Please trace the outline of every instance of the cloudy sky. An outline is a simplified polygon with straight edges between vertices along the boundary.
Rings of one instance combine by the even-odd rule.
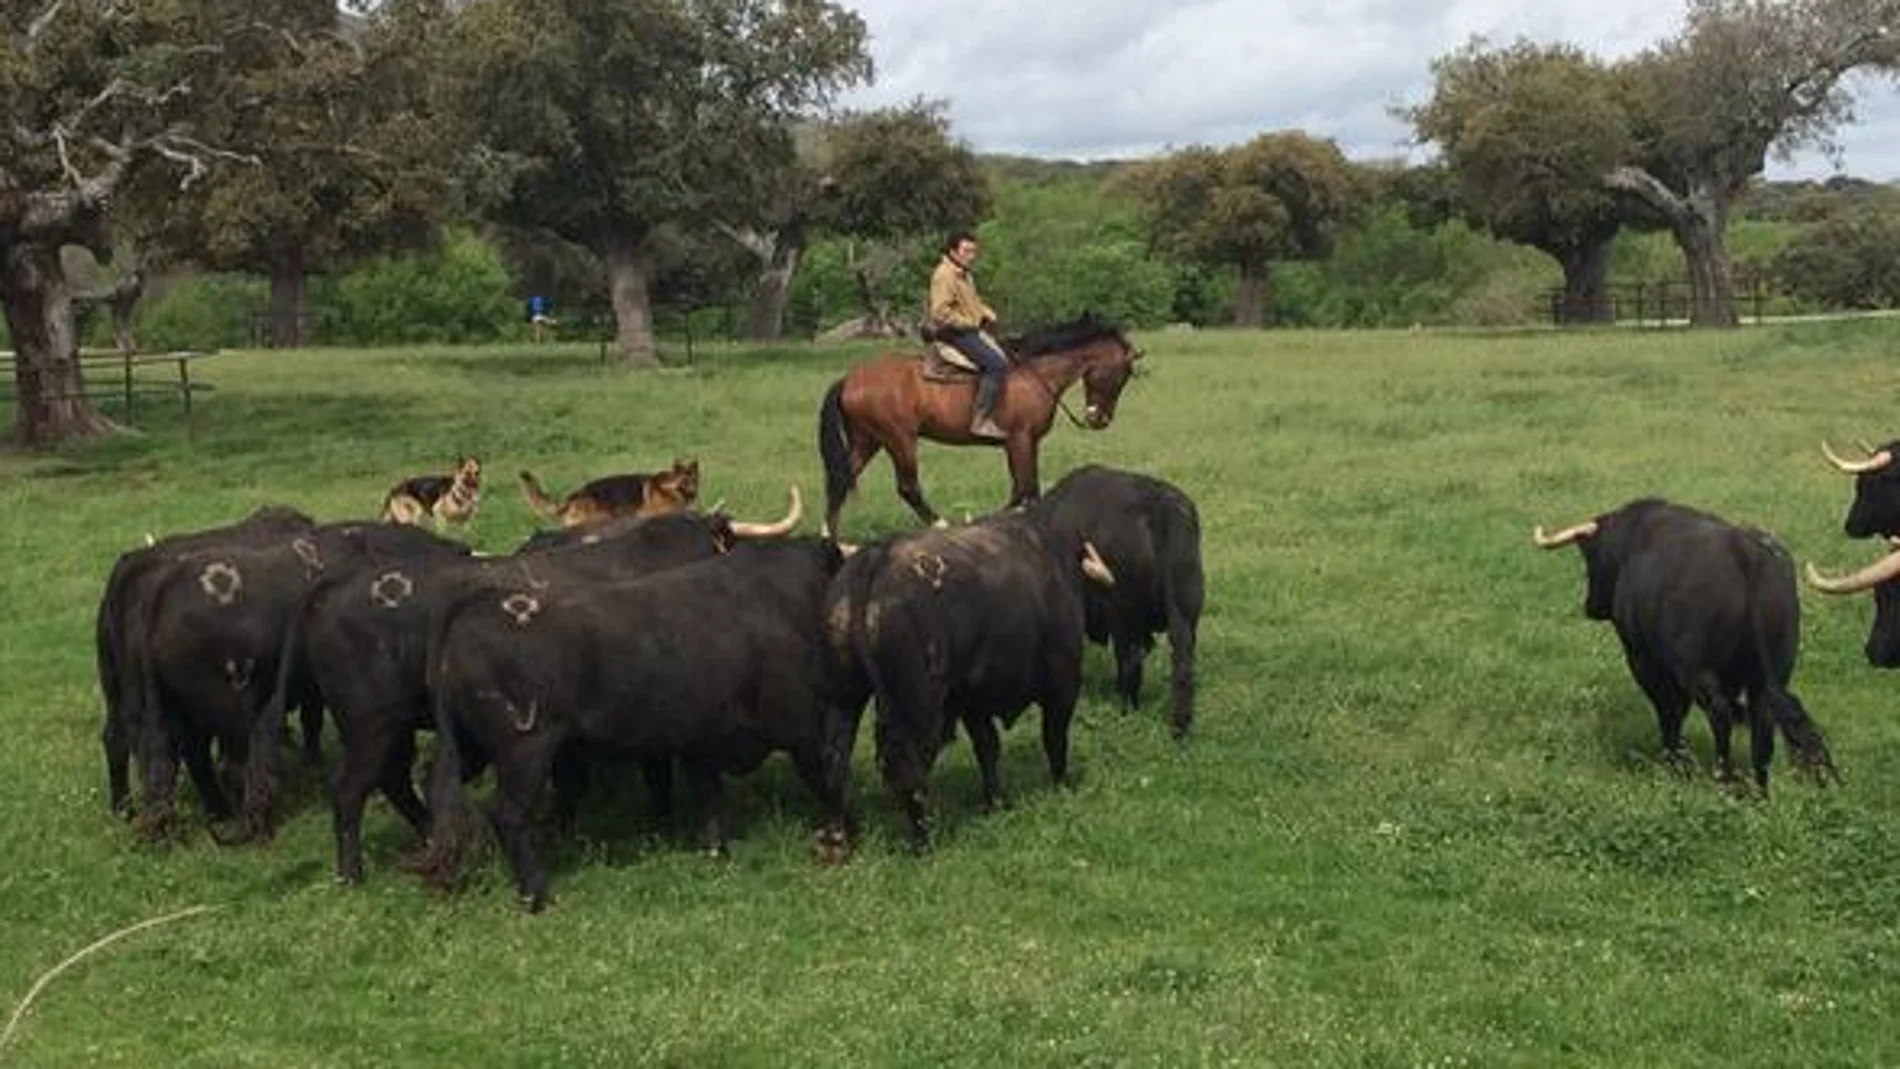
[[[1233,143],[1270,129],[1297,128],[1336,139],[1351,158],[1390,157],[1406,152],[1406,129],[1387,116],[1388,105],[1423,100],[1430,61],[1477,33],[1503,43],[1517,36],[1575,42],[1607,58],[1633,53],[1675,30],[1682,10],[1679,0],[961,0],[845,0],[870,26],[877,83],[844,98],[851,107],[902,103],[921,95],[949,100],[954,133],[979,151],[1080,159],[1145,157],[1172,145]],[[1882,180],[1900,178],[1900,92],[1888,82],[1861,85],[1858,123],[1840,132],[1845,173]],[[1789,163],[1769,162],[1769,177],[1827,177],[1835,166],[1817,153],[1805,153]]]

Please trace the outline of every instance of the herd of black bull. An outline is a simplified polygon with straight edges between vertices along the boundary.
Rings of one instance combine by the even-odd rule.
[[[1195,641],[1203,594],[1198,510],[1181,490],[1154,478],[1092,465],[1073,472],[1027,509],[862,546],[791,536],[801,506],[773,524],[684,511],[582,531],[541,532],[509,556],[482,556],[412,526],[317,522],[289,508],[268,507],[229,527],[170,537],[119,557],[97,615],[97,649],[111,806],[130,816],[129,759],[137,749],[145,788],[138,824],[154,835],[170,821],[177,763],[182,758],[212,819],[240,818],[245,835],[270,833],[278,779],[278,740],[289,708],[300,710],[306,761],[316,763],[322,713],[330,713],[344,744],[333,800],[339,879],[361,879],[360,821],[368,793],[378,789],[429,844],[414,864],[431,881],[452,882],[472,829],[464,785],[491,764],[498,782],[490,816],[528,905],[545,903],[548,879],[530,841],[530,802],[551,781],[560,818],[570,817],[595,758],[637,760],[661,812],[669,808],[674,767],[685,772],[711,849],[723,848],[722,775],[747,773],[781,750],[819,801],[821,854],[841,859],[857,830],[846,796],[861,710],[875,699],[877,758],[919,848],[929,841],[928,771],[960,722],[975,748],[986,806],[1000,801],[998,730],[1035,702],[1051,778],[1064,783],[1084,637],[1114,645],[1120,695],[1138,705],[1144,661],[1158,633],[1170,637],[1173,730],[1184,736],[1193,718]],[[1799,641],[1799,607],[1790,555],[1767,533],[1659,499],[1644,499],[1534,541],[1546,549],[1577,545],[1587,565],[1586,617],[1612,622],[1635,680],[1655,708],[1666,754],[1687,764],[1682,725],[1692,702],[1708,715],[1720,777],[1733,778],[1729,735],[1738,719],[1748,723],[1755,780],[1765,792],[1777,729],[1787,738],[1797,764],[1822,778],[1837,774],[1823,735],[1789,687]],[[1856,460],[1826,456],[1857,481],[1845,532],[1900,540],[1900,440]],[[1900,667],[1900,547],[1841,579],[1807,568],[1810,584],[1832,595],[1874,591],[1877,608],[1865,655],[1877,667]],[[439,746],[426,806],[412,784],[417,731],[434,729]]]
[[[722,776],[753,771],[773,752],[785,752],[819,802],[821,854],[841,859],[856,829],[847,799],[852,751],[863,706],[874,699],[877,760],[920,848],[929,840],[928,770],[961,723],[977,755],[986,805],[1000,801],[998,730],[1035,702],[1051,778],[1064,782],[1085,637],[1114,644],[1120,694],[1137,705],[1144,661],[1157,633],[1170,637],[1173,730],[1185,735],[1193,715],[1195,635],[1203,597],[1198,510],[1175,486],[1141,475],[1091,465],[1071,473],[1028,509],[861,546],[792,536],[800,506],[778,523],[739,524],[722,515],[679,512],[582,531],[540,533],[511,555],[483,556],[415,527],[362,522],[320,524],[290,508],[268,507],[230,526],[167,538],[120,556],[108,579],[97,620],[97,662],[106,709],[103,737],[113,810],[131,816],[130,757],[138,755],[143,789],[137,825],[156,835],[172,821],[177,764],[182,760],[214,825],[237,820],[241,839],[272,830],[285,713],[300,710],[305,760],[318,761],[321,717],[328,711],[343,742],[333,796],[338,878],[361,879],[360,819],[369,793],[378,789],[429,844],[414,864],[432,882],[452,883],[472,831],[465,783],[493,765],[497,788],[489,814],[528,905],[544,904],[548,880],[529,836],[530,802],[551,781],[558,815],[569,816],[597,758],[637,761],[662,810],[677,767],[695,797],[709,848],[723,848]],[[433,728],[438,744],[426,805],[413,786],[417,730]]]
[[[1738,717],[1748,724],[1755,781],[1765,793],[1777,728],[1788,741],[1796,763],[1822,781],[1839,776],[1821,731],[1789,687],[1799,643],[1799,606],[1792,562],[1786,550],[1768,533],[1650,497],[1552,534],[1536,527],[1533,540],[1546,550],[1576,544],[1586,562],[1585,616],[1613,623],[1633,677],[1656,711],[1664,751],[1678,765],[1690,762],[1681,729],[1690,703],[1703,708],[1712,730],[1719,778],[1733,779],[1730,733]],[[1876,612],[1864,654],[1875,667],[1900,667],[1900,472],[1900,439],[1859,460],[1844,459],[1822,444],[1829,463],[1857,480],[1844,527],[1850,538],[1885,536],[1894,547],[1880,560],[1852,574],[1830,579],[1808,564],[1807,581],[1823,593],[1842,595],[1874,591]]]

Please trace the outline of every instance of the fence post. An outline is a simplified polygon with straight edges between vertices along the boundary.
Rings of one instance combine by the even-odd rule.
[[[195,422],[191,384],[189,378],[188,357],[180,356],[177,361],[181,391],[183,395],[183,402],[187,425],[188,441],[195,441]]]

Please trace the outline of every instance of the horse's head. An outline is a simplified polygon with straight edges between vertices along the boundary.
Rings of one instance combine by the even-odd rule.
[[[1134,373],[1135,363],[1143,355],[1141,350],[1133,345],[1117,329],[1111,331],[1090,345],[1083,378],[1086,405],[1084,418],[1092,429],[1104,429],[1112,422],[1121,392]]]

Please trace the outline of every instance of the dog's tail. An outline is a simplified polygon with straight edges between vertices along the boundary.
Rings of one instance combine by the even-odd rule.
[[[426,511],[413,495],[397,489],[386,495],[382,513],[383,522],[397,524],[417,524],[424,516]]]
[[[519,475],[525,498],[531,509],[541,515],[553,518],[560,513],[560,504],[548,495],[531,472],[522,469]]]
[[[841,377],[829,388],[821,404],[818,428],[818,445],[826,474],[827,514],[836,514],[855,485],[855,474],[852,470],[849,439],[849,421],[842,410],[842,396],[845,380]]]

